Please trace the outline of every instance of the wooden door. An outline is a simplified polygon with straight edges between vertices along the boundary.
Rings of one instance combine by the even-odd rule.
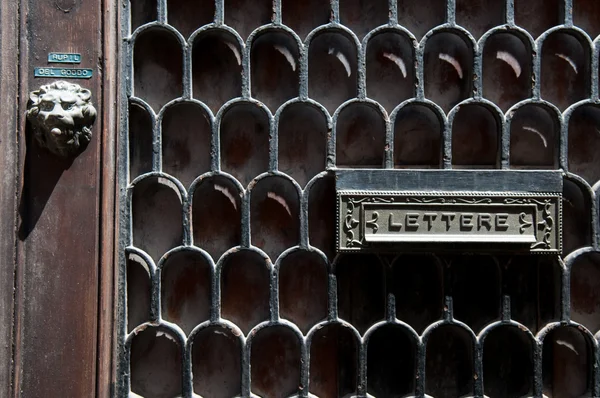
[[[0,243],[1,260],[0,341],[0,397],[78,397],[109,396],[111,392],[111,345],[113,309],[112,303],[114,212],[112,193],[114,189],[114,94],[116,72],[112,63],[116,53],[115,41],[116,13],[112,2],[72,0],[42,1],[4,1],[0,6],[1,23],[2,132],[0,157],[3,177],[0,186],[0,201],[2,205]],[[97,111],[91,142],[79,156],[65,158],[54,154],[35,143],[31,125],[26,118],[30,93],[59,80],[76,83],[91,92],[91,102]],[[56,63],[48,55],[53,52],[80,54],[79,64]],[[35,68],[57,68],[59,75],[54,77],[36,77]],[[70,78],[77,68],[91,71],[92,77],[85,79]]]

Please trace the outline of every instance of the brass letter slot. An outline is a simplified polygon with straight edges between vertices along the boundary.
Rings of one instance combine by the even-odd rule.
[[[406,191],[400,190],[388,191],[339,189],[340,184],[344,184],[345,178],[338,178],[338,252],[399,250],[406,251],[431,249],[434,244],[437,251],[452,250],[487,252],[502,250],[542,253],[559,253],[561,249],[561,192],[538,192],[535,184],[528,185],[533,192],[473,191]],[[444,185],[447,189],[453,181],[450,177]],[[408,178],[406,184],[412,184]],[[452,173],[452,171],[438,173]]]

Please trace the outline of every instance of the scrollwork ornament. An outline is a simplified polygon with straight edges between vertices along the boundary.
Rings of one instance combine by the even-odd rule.
[[[34,137],[40,146],[46,148],[51,152],[62,157],[69,157],[77,155],[86,148],[92,137],[91,128],[96,119],[97,113],[91,101],[91,91],[76,84],[60,80],[50,84],[41,86],[38,90],[31,92],[28,106],[27,117],[33,129]]]
[[[533,245],[532,244],[532,248],[540,248],[538,247],[546,248],[550,247],[551,243],[551,238],[554,225],[554,220],[551,213],[551,204],[548,200],[544,202],[542,216],[542,220],[538,222],[538,226],[542,229],[543,236],[541,241]]]

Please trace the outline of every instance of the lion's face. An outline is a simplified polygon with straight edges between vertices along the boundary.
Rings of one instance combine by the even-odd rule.
[[[37,140],[42,146],[59,155],[66,156],[76,154],[87,145],[91,139],[91,129],[96,117],[96,111],[90,102],[91,92],[82,88],[78,85],[62,81],[58,81],[49,85],[42,86],[39,90],[31,93],[29,110],[27,115],[34,129],[34,133]]]

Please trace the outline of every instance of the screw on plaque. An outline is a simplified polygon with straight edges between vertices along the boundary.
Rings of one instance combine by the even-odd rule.
[[[91,91],[76,84],[63,81],[57,81],[50,84],[41,86],[38,90],[31,92],[28,106],[27,117],[32,126],[35,139],[41,147],[47,148],[50,152],[63,157],[69,157],[76,156],[84,150],[91,140],[92,136],[91,128],[95,121],[97,113],[91,102]]]

